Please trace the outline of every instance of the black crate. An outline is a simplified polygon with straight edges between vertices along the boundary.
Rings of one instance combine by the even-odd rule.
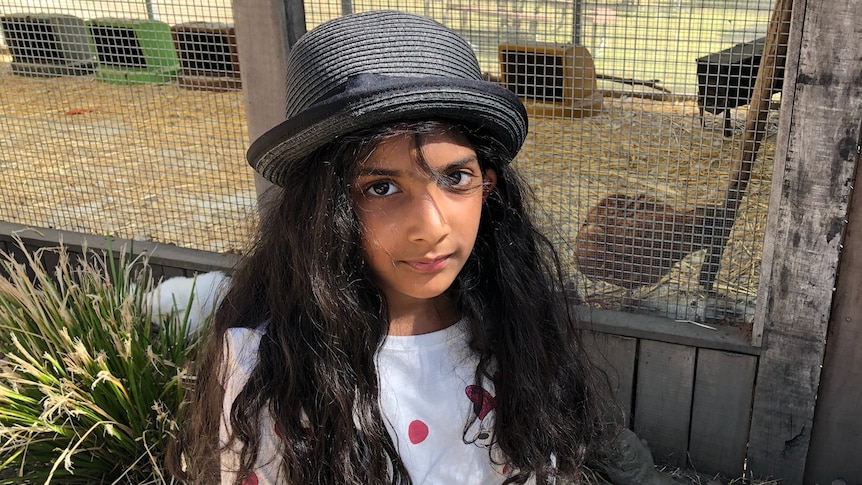
[[[738,44],[730,48],[701,57],[697,59],[698,95],[698,103],[701,119],[703,121],[704,112],[718,114],[725,113],[724,135],[729,137],[732,133],[730,126],[730,109],[748,104],[751,99],[765,45],[765,36],[752,41]],[[783,78],[783,68],[776,69],[776,80],[774,92],[780,92]]]

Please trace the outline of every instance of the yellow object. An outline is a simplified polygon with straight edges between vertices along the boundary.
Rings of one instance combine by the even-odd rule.
[[[590,51],[581,45],[544,43],[514,44],[503,43],[499,47],[499,57],[501,68],[501,83],[519,96],[524,103],[530,116],[541,116],[578,118],[590,116],[600,113],[602,105],[602,94],[598,91],[594,64]]]

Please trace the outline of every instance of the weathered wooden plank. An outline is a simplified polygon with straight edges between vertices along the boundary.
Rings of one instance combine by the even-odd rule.
[[[305,30],[305,18],[302,0],[233,0],[232,6],[241,74],[249,140],[253,140],[268,130],[284,120],[286,56],[289,48]],[[272,185],[255,172],[255,184],[259,198]]]
[[[859,454],[862,449],[862,420],[860,414],[862,399],[862,305],[862,245],[862,194],[857,189],[852,196],[836,285],[835,297],[830,318],[821,382],[818,393],[809,453],[805,473],[805,483],[830,483],[836,478],[841,477],[848,483],[862,483],[862,461]],[[862,170],[859,166],[860,159],[857,154],[856,177],[857,185],[862,179]]]
[[[614,412],[613,417],[621,426],[628,427],[631,420],[632,401],[634,389],[634,376],[637,345],[637,340],[633,338],[597,332],[584,332],[582,339],[591,360],[594,364],[606,374],[611,399],[619,406],[619,412]]]
[[[784,485],[802,484],[809,446],[827,327],[847,205],[853,181],[862,104],[862,29],[858,20],[858,2],[850,0],[795,1],[780,117],[773,179],[756,318],[763,322],[763,345],[755,392],[749,446],[749,468],[756,475],[767,475],[781,478]]]
[[[2,251],[2,260],[5,264],[7,257],[12,255],[12,245],[5,240],[0,239],[0,251]],[[9,276],[4,267],[6,266],[0,265],[0,277],[5,278]]]
[[[188,276],[187,271],[183,268],[175,265],[165,264],[153,268],[153,277],[156,284],[161,280],[163,280],[175,277],[183,277]]]
[[[30,280],[35,280],[35,272],[31,263],[30,264],[30,259],[35,259],[34,251],[40,247],[38,246],[30,244],[25,244],[22,246],[18,246],[13,249],[13,253],[17,262],[26,265],[26,274]]]
[[[0,240],[6,241],[11,251],[16,246],[10,234],[16,234],[26,244],[34,247],[57,246],[61,239],[65,247],[71,251],[80,252],[84,245],[93,251],[100,252],[110,249],[118,253],[123,248],[131,248],[133,257],[143,254],[147,255],[150,264],[163,264],[181,267],[187,270],[202,272],[220,270],[230,272],[239,260],[238,254],[218,253],[143,241],[132,241],[121,239],[113,239],[109,241],[103,236],[42,228],[35,228],[7,222],[0,222]]]
[[[698,350],[691,424],[691,436],[689,444],[689,455],[692,466],[700,472],[710,474],[722,473],[726,476],[737,477],[743,474],[747,447],[754,383],[757,365],[757,357],[705,349]]]
[[[650,340],[656,340],[701,348],[708,348],[752,355],[759,355],[760,348],[751,345],[749,333],[737,327],[725,325],[716,326],[712,329],[660,317],[581,306],[578,310],[578,317],[588,329],[599,332]]]
[[[58,251],[52,250],[45,250],[40,253],[36,253],[37,248],[33,248],[31,247],[34,254],[38,254],[39,259],[45,271],[50,275],[54,275],[56,271],[56,267],[60,264],[60,255]]]
[[[67,259],[69,268],[73,271],[81,266],[83,256],[80,251],[74,250],[71,248],[67,248]]]
[[[688,443],[696,349],[692,347],[647,340],[640,340],[634,416],[634,430],[642,438],[646,440],[657,463],[673,466],[685,466]]]

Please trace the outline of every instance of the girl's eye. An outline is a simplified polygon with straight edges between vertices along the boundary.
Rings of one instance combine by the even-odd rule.
[[[365,194],[376,197],[383,197],[388,196],[394,194],[398,192],[398,187],[394,184],[390,182],[382,181],[384,182],[377,182],[370,185],[365,189]]]
[[[465,170],[457,170],[446,175],[447,181],[452,186],[456,187],[460,186],[462,187],[469,184],[472,178],[472,174]]]

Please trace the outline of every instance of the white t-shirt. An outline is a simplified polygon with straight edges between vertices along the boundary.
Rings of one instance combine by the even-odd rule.
[[[505,478],[505,467],[492,463],[488,449],[494,416],[495,395],[491,380],[485,380],[484,389],[473,385],[476,360],[467,349],[466,324],[460,322],[443,330],[423,335],[388,337],[376,357],[380,379],[381,410],[396,447],[414,483],[431,485],[468,484],[501,484]],[[220,433],[222,443],[226,442],[230,427],[228,417],[232,403],[244,385],[257,362],[259,343],[264,331],[233,327],[226,333],[226,362],[224,375],[225,395]],[[247,485],[284,483],[279,479],[278,442],[272,418],[267,414],[261,417],[262,438],[259,458],[252,478],[245,480]],[[233,484],[238,466],[238,449],[222,454],[222,484]],[[464,433],[465,426],[473,416],[477,417]]]

